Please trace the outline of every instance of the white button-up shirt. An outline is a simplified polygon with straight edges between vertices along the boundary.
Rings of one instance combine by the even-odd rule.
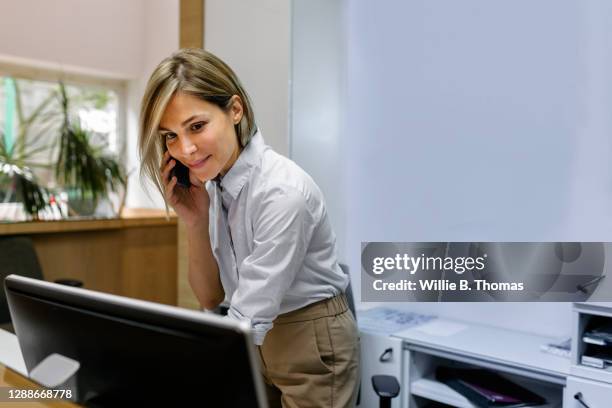
[[[229,304],[228,317],[249,322],[253,330],[255,344],[261,345],[276,316],[345,292],[349,278],[338,265],[335,243],[336,239],[330,223],[321,191],[309,175],[292,161],[276,153],[266,144],[258,130],[221,182],[215,180],[205,183],[210,199],[210,232],[211,246],[219,268],[221,282],[225,292],[225,304]]]

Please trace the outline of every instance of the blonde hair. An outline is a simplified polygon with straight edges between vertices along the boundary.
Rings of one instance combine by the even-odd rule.
[[[179,91],[195,96],[226,110],[231,108],[233,95],[237,95],[241,99],[243,108],[243,116],[239,123],[234,126],[241,147],[245,147],[255,133],[257,128],[255,123],[253,109],[249,97],[236,75],[227,64],[211,53],[201,49],[191,48],[186,48],[178,51],[162,61],[155,69],[148,81],[141,104],[140,121],[139,150],[141,161],[140,171],[142,176],[148,176],[165,198],[163,183],[159,169],[165,148],[165,140],[159,136],[158,127],[167,105],[174,94]]]

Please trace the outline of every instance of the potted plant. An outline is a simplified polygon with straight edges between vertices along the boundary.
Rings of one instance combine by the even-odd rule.
[[[25,163],[22,157],[17,156],[13,154],[15,150],[7,147],[5,140],[4,135],[0,133],[0,190],[3,194],[2,203],[6,204],[13,201],[21,202],[26,213],[36,220],[39,218],[39,213],[49,206],[49,192],[44,188],[40,186],[30,168]]]
[[[22,98],[19,81],[8,78],[8,88],[17,121],[17,131],[13,136],[13,129],[9,122],[6,127],[10,133],[7,138],[0,134],[0,203],[21,202],[29,217],[36,219],[50,208],[54,218],[68,216],[68,212],[78,215],[93,215],[100,200],[107,199],[111,192],[125,193],[127,178],[123,167],[117,160],[105,152],[104,146],[94,143],[93,138],[96,134],[82,127],[79,120],[75,120],[70,114],[68,93],[64,84],[60,82],[58,88],[50,89],[46,96],[42,95],[41,101],[26,115],[22,106]],[[103,106],[107,101],[104,92],[74,96],[92,102],[97,107]],[[52,193],[56,190],[68,193],[68,206],[73,210],[61,212],[61,208],[65,202],[58,203]],[[41,178],[37,180],[34,171]],[[44,179],[44,185],[38,181]]]
[[[41,145],[42,138],[32,134],[32,124],[37,123],[42,131],[48,131],[50,122],[45,114],[45,110],[53,99],[53,95],[50,95],[34,108],[29,115],[25,116],[21,103],[21,95],[18,83],[14,80],[9,82],[12,86],[15,97],[15,108],[18,124],[14,143],[9,144],[4,133],[0,130],[0,202],[5,205],[12,202],[22,202],[25,213],[34,220],[38,219],[40,212],[48,208],[52,195],[47,189],[40,185],[33,172],[34,168],[51,169],[51,165],[36,161],[36,157],[41,153],[49,149],[51,145]]]
[[[59,138],[59,156],[56,162],[55,173],[57,182],[63,186],[69,195],[69,205],[74,212],[80,215],[89,215],[93,214],[101,198],[108,196],[111,191],[117,192],[119,187],[126,188],[126,176],[123,167],[112,157],[104,153],[103,147],[94,146],[91,141],[90,133],[81,127],[79,122],[71,119],[69,112],[69,101],[64,84],[60,82],[59,87],[60,106],[63,117]]]

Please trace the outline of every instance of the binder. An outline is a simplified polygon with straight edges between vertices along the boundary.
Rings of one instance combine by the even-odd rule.
[[[542,405],[547,402],[544,398],[509,380],[492,371],[481,369],[469,369],[446,367],[442,366],[437,368],[436,373],[436,378],[464,396],[474,404],[481,408],[492,408],[496,407],[505,408],[515,408]]]

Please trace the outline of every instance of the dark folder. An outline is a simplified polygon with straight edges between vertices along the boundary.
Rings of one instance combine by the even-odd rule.
[[[540,396],[509,380],[492,371],[481,369],[466,369],[446,367],[441,366],[436,369],[436,378],[464,396],[478,407],[483,408],[491,408],[495,407],[506,408],[515,408],[546,404],[546,400]]]

